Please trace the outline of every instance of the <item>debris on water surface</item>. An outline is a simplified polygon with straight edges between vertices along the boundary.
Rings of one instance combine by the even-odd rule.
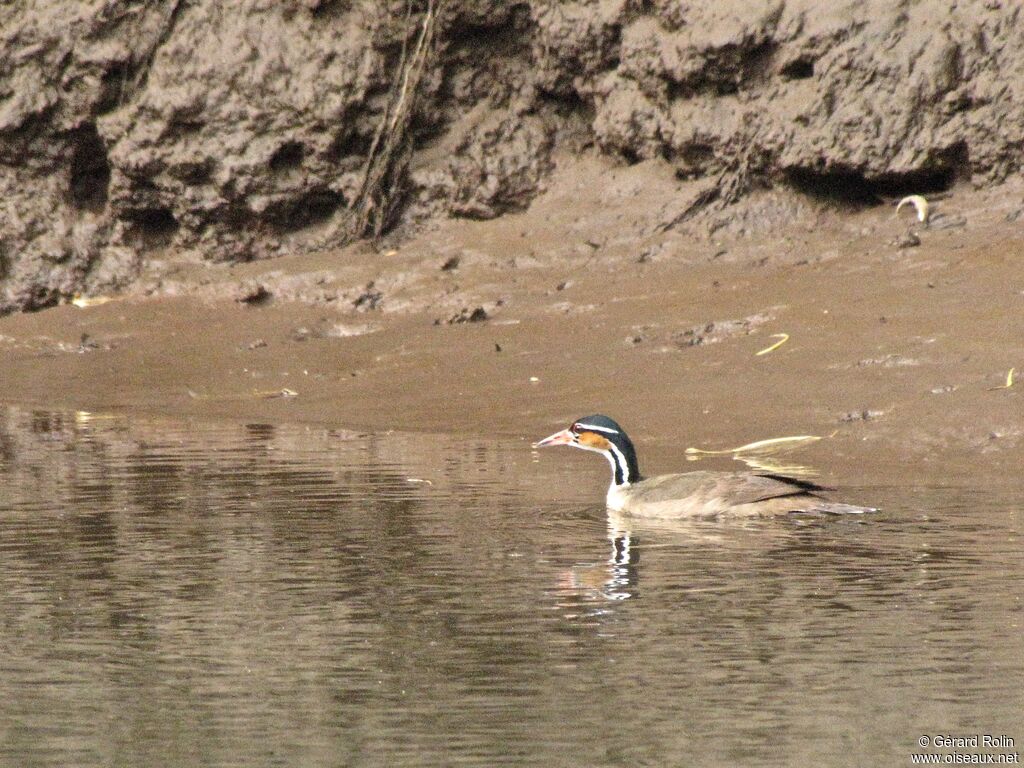
[[[1008,373],[1006,377],[1005,384],[993,387],[989,387],[987,391],[991,391],[1005,389],[1009,389],[1013,387],[1014,383],[1015,368],[1011,368]]]
[[[685,453],[692,455],[726,455],[750,453],[769,454],[796,448],[822,439],[822,436],[808,435],[800,435],[774,438],[757,441],[731,449],[721,450],[705,450],[691,447],[686,449]]]

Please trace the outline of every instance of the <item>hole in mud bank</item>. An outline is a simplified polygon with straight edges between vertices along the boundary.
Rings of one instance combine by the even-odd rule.
[[[125,238],[134,248],[149,249],[165,247],[171,243],[180,226],[170,210],[162,207],[135,210],[126,213],[122,216],[131,224]]]
[[[305,155],[305,147],[301,142],[289,141],[281,145],[273,154],[269,161],[270,169],[275,172],[280,172],[296,168],[300,166]]]
[[[352,130],[347,130],[335,136],[328,147],[325,154],[328,160],[332,162],[337,162],[345,158],[354,157],[363,158],[368,154],[372,141],[372,137],[364,135]]]
[[[863,175],[857,172],[836,170],[827,171],[817,171],[805,168],[791,168],[784,172],[785,183],[801,193],[813,198],[851,205],[868,205],[880,202],[879,198]]]
[[[638,164],[642,159],[637,151],[629,147],[621,147],[618,151],[619,156],[630,166]]]
[[[858,172],[847,170],[820,171],[804,168],[791,168],[784,171],[784,182],[797,191],[814,198],[849,205],[875,205],[883,203],[887,199],[912,194],[932,194],[950,189],[964,171],[960,165],[946,165],[942,167],[905,173],[884,174],[869,178]]]
[[[235,201],[219,209],[216,213],[204,226],[223,226],[231,230],[250,229],[257,223],[257,216],[246,204]]]
[[[595,140],[593,126],[596,116],[596,109],[592,101],[581,96],[571,87],[568,92],[553,94],[549,93],[541,95],[544,102],[559,118],[556,124],[555,137],[556,144],[567,147],[572,151],[580,151],[593,145]]]
[[[770,41],[765,41],[742,52],[738,76],[735,81],[737,89],[741,86],[749,88],[751,84],[766,80],[771,74],[778,47],[777,43]]]
[[[408,135],[412,142],[413,149],[419,151],[435,144],[444,136],[449,125],[445,120],[443,111],[434,109],[424,108],[411,115],[408,128]]]
[[[27,294],[18,296],[18,307],[19,311],[30,312],[35,312],[53,307],[59,305],[62,298],[62,294],[52,287],[46,286],[35,286],[28,289]]]
[[[72,203],[76,208],[96,212],[102,211],[107,202],[111,171],[105,146],[97,131],[95,124],[88,123],[76,132],[70,166],[69,190]]]
[[[568,91],[555,93],[545,92],[541,95],[544,101],[552,107],[556,114],[563,118],[580,120],[591,126],[596,116],[596,108],[592,98],[587,98],[571,87]]]
[[[671,164],[675,165],[674,174],[675,178],[682,180],[697,178],[705,173],[715,158],[714,148],[708,144],[693,142],[687,144],[676,150],[669,147],[665,147],[662,154],[663,158]]]
[[[452,24],[445,29],[445,37],[456,51],[460,50],[469,52],[475,59],[479,59],[481,51],[489,55],[505,56],[530,49],[531,37],[524,33],[533,26],[530,16],[530,3],[519,2],[505,5],[503,15],[489,20],[495,23],[486,23],[461,20],[455,16]]]
[[[131,77],[130,66],[125,62],[120,62],[112,65],[101,77],[99,97],[95,106],[95,114],[101,115],[111,111],[121,105]]]
[[[343,194],[327,190],[313,190],[295,199],[283,201],[265,210],[263,217],[267,224],[280,232],[291,232],[326,221],[346,202]]]
[[[185,115],[176,116],[176,117],[169,122],[168,127],[170,131],[168,135],[178,137],[193,135],[199,133],[206,125],[205,121]]]
[[[169,174],[180,180],[185,184],[191,186],[198,186],[209,182],[216,167],[216,163],[211,159],[207,159],[199,162],[185,162],[168,170]]]
[[[348,0],[321,0],[308,9],[310,13],[314,18],[325,18],[344,14],[351,10],[351,2]]]
[[[814,74],[814,61],[809,59],[799,58],[785,64],[780,70],[780,75],[785,79],[791,80],[811,78]]]
[[[485,51],[489,54],[506,56],[522,48],[525,44],[524,40],[516,36],[516,30],[514,24],[489,26],[481,24],[471,24],[467,23],[447,30],[447,36],[451,41],[454,51],[468,51],[478,57],[480,51]]]
[[[722,77],[698,82],[685,82],[669,81],[666,85],[666,97],[669,102],[684,101],[691,99],[703,94],[710,94],[716,96],[726,96],[738,94],[741,83],[737,80],[733,80]]]

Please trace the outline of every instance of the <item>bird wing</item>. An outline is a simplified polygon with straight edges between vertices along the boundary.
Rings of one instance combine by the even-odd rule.
[[[630,488],[631,506],[648,507],[653,513],[657,507],[670,506],[711,513],[728,511],[732,507],[791,496],[810,495],[825,489],[817,484],[804,480],[766,473],[734,473],[701,471],[652,477],[635,484]]]

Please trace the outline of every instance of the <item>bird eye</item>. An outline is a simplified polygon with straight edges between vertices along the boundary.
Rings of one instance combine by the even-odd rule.
[[[579,423],[575,423],[570,427],[570,431],[575,434],[579,434],[581,430],[581,426]]]

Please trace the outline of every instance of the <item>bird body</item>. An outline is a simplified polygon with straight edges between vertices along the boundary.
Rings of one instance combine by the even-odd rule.
[[[612,481],[606,498],[608,509],[633,516],[665,519],[720,515],[768,515],[802,512],[846,514],[874,511],[869,508],[829,501],[821,495],[829,489],[808,481],[770,473],[717,472],[699,471],[643,478],[640,474],[634,446],[620,426],[607,416],[596,415],[578,419],[569,428],[542,440],[536,446],[567,445],[604,454],[612,465]]]

